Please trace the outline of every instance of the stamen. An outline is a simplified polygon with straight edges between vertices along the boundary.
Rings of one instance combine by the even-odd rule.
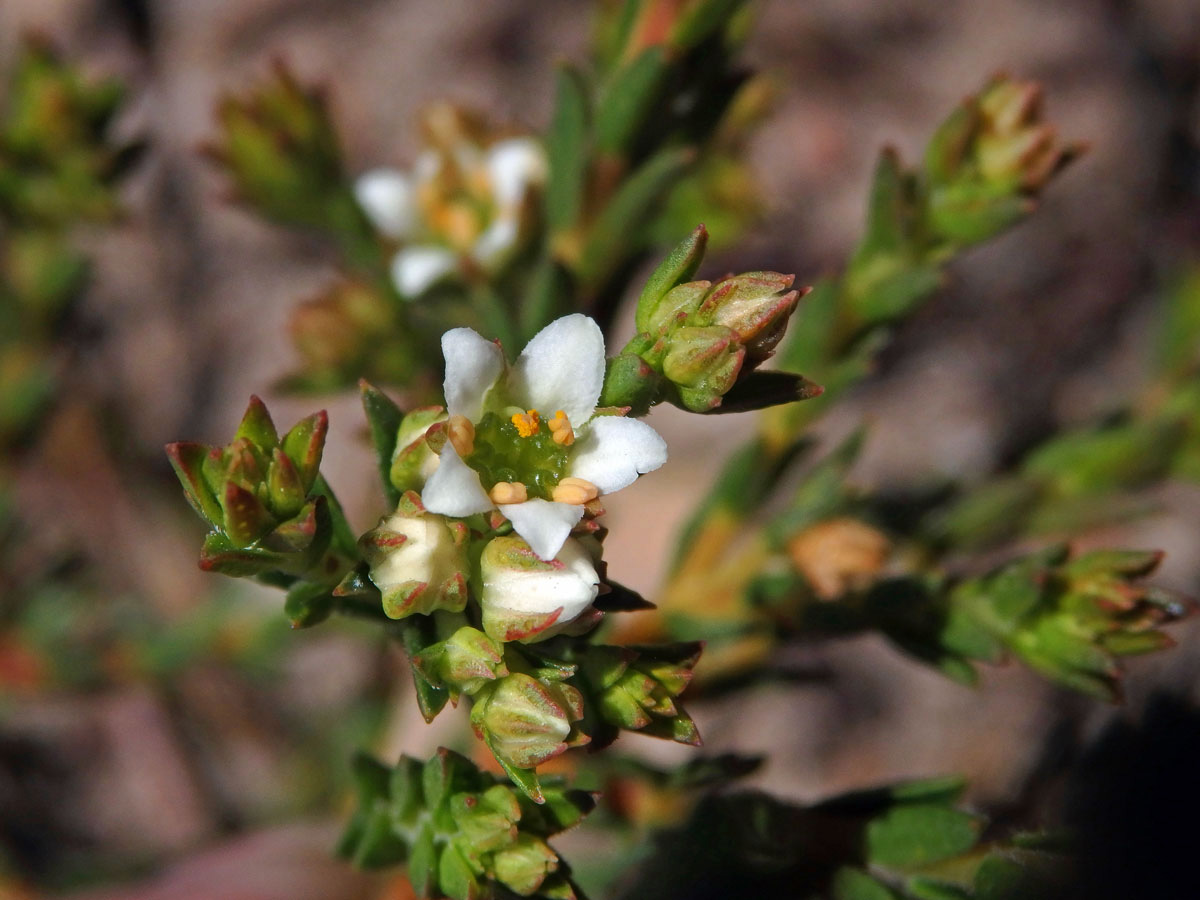
[[[564,411],[558,410],[548,423],[554,442],[563,446],[571,446],[575,440],[575,434]]]
[[[494,485],[489,493],[491,500],[497,504],[511,504],[525,502],[528,498],[527,486],[518,482],[499,482]]]
[[[583,505],[597,498],[600,493],[599,488],[594,484],[584,479],[573,477],[565,477],[552,489],[552,501],[575,505]]]
[[[447,423],[447,433],[448,439],[461,458],[465,458],[474,452],[475,429],[474,425],[467,417],[460,415],[455,415],[450,417]]]
[[[528,438],[538,433],[540,429],[540,416],[536,409],[529,409],[524,414],[516,413],[511,416],[511,422],[517,428],[519,436],[523,438]]]

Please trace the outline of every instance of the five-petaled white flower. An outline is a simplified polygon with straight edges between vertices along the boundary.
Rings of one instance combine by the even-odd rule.
[[[439,464],[424,486],[421,502],[431,512],[460,517],[498,508],[541,559],[553,560],[584,513],[583,505],[598,496],[621,489],[666,462],[666,442],[645,422],[596,412],[605,373],[604,341],[599,326],[587,316],[576,313],[556,320],[537,333],[510,368],[500,347],[469,328],[457,328],[443,334],[442,347],[446,362],[445,393],[449,418]]]
[[[544,151],[536,139],[527,137],[504,138],[485,147],[461,134],[447,147],[427,150],[419,156],[411,174],[388,168],[375,169],[360,176],[355,185],[356,200],[380,233],[404,244],[393,257],[390,273],[397,288],[404,297],[413,299],[463,267],[494,271],[508,261],[520,240],[527,191],[545,180],[547,167]]]

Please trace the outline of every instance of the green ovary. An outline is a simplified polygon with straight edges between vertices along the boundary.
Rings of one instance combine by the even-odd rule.
[[[551,492],[565,474],[569,449],[554,442],[549,429],[543,422],[537,433],[527,437],[521,437],[515,425],[510,420],[489,411],[475,426],[474,451],[465,459],[469,466],[479,473],[484,489],[489,490],[499,482],[524,483],[530,496],[551,500]]]

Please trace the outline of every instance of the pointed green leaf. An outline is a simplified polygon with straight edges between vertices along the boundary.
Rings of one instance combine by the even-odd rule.
[[[166,452],[172,467],[182,486],[189,503],[202,518],[219,527],[223,523],[224,515],[219,502],[203,476],[203,465],[210,453],[210,448],[202,444],[187,442],[179,442],[166,445]]]
[[[589,91],[582,75],[573,66],[561,65],[556,70],[556,95],[554,113],[546,138],[546,147],[549,171],[545,194],[546,222],[551,233],[555,234],[573,227],[579,219],[585,194],[585,184],[590,156],[590,126]]]
[[[298,422],[282,439],[282,449],[295,466],[300,475],[306,492],[311,491],[318,474],[328,427],[328,417],[326,412],[322,410]]]
[[[235,435],[235,440],[239,438],[247,438],[259,447],[268,451],[276,447],[279,441],[276,429],[266,407],[258,396],[252,395],[246,410]]]
[[[399,407],[381,391],[364,380],[360,380],[359,385],[364,409],[385,495],[390,509],[399,501],[400,492],[393,486],[390,475],[398,431],[404,415]]]

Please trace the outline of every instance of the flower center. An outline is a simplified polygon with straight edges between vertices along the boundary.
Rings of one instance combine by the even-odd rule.
[[[563,478],[567,467],[569,444],[558,438],[570,427],[561,411],[547,423],[542,422],[540,414],[534,409],[505,416],[492,412],[485,414],[475,426],[473,451],[464,459],[479,475],[484,488],[490,493],[495,486],[502,483],[525,485],[528,497],[552,499],[554,489]],[[564,424],[555,430],[554,425],[560,416]]]

